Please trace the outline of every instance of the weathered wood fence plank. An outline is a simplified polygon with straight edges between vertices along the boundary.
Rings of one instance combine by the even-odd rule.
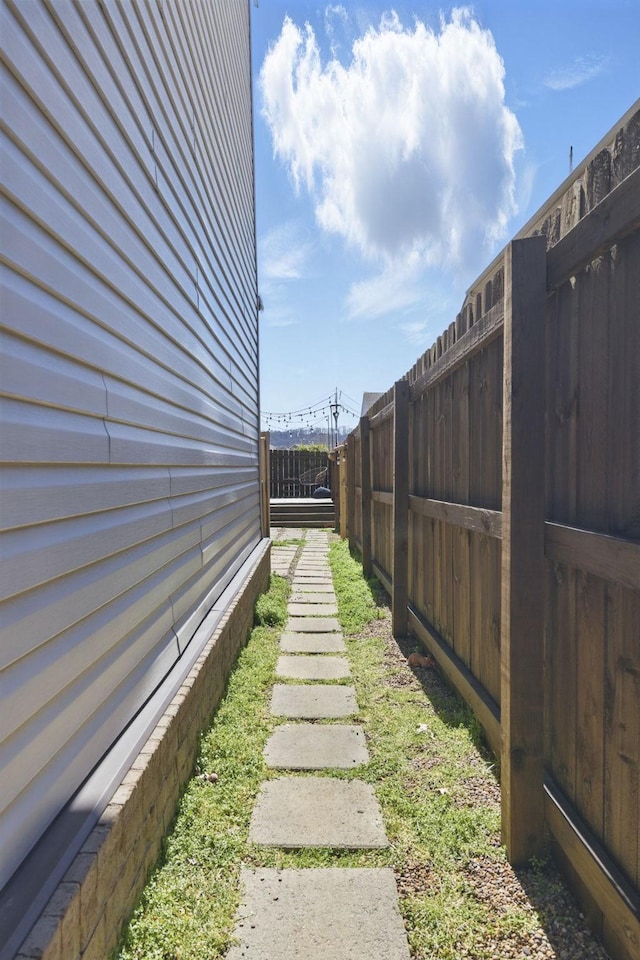
[[[545,483],[544,460],[544,378],[539,375],[544,365],[544,317],[546,278],[546,245],[544,236],[513,241],[506,250],[505,265],[502,540],[501,695],[502,751],[502,836],[511,863],[522,863],[541,853],[544,837],[543,764],[543,642],[544,620],[544,504]]]
[[[409,403],[409,384],[405,379],[396,383],[394,388],[393,479],[393,517],[392,540],[393,555],[392,574],[392,628],[394,637],[402,637],[407,634],[408,574],[408,518],[409,514],[408,491]]]
[[[347,502],[354,505],[349,540],[362,547],[365,572],[375,574],[392,597],[394,634],[408,629],[427,647],[450,682],[471,705],[501,763],[503,782],[503,831],[510,859],[518,864],[540,851],[546,826],[557,857],[613,958],[631,960],[640,958],[640,680],[640,169],[628,170],[638,159],[640,101],[607,147],[603,143],[561,195],[557,195],[479,278],[457,317],[408,372],[407,443],[401,435],[405,418],[397,386],[377,400],[348,441]],[[605,197],[595,174],[607,163],[618,170]]]
[[[362,558],[364,575],[369,578],[372,574],[371,529],[371,515],[372,511],[371,500],[371,465],[370,442],[370,427],[368,417],[364,416],[360,420],[361,483],[361,518]]]

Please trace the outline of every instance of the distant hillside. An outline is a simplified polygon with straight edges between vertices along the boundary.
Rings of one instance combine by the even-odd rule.
[[[300,428],[292,428],[291,430],[275,431],[270,431],[270,447],[280,449],[287,449],[302,444],[322,444],[327,445],[327,433],[326,428],[324,431],[316,429]],[[339,432],[340,443],[344,442],[350,430],[349,429],[340,427]]]

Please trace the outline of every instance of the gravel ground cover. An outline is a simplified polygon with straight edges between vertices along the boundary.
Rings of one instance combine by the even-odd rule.
[[[430,722],[434,712],[448,725],[460,723],[460,702],[435,667],[409,666],[407,659],[417,649],[414,640],[396,642],[391,635],[391,620],[387,610],[381,619],[375,620],[352,638],[352,642],[378,638],[384,645],[382,681],[390,691],[399,691],[425,706],[424,745],[411,755],[402,786],[409,796],[431,790],[435,797],[461,810],[493,812],[494,828],[487,832],[485,852],[469,851],[453,865],[433,863],[427,858],[408,858],[396,866],[397,886],[415,960],[441,960],[442,956],[479,960],[607,960],[608,955],[587,927],[586,921],[550,857],[526,870],[514,870],[506,860],[499,834],[500,791],[496,760],[484,744],[473,719],[469,718],[469,749],[453,765],[449,754],[446,759]],[[425,938],[424,931],[430,927],[433,933]],[[458,936],[452,927],[459,924]]]
[[[377,587],[364,581],[361,567],[349,554],[345,544],[332,536],[331,559],[340,616],[353,677],[337,684],[354,683],[359,707],[358,721],[366,738],[371,761],[357,770],[329,771],[325,775],[347,779],[359,778],[372,785],[380,803],[390,846],[381,850],[340,851],[323,849],[269,850],[249,842],[249,819],[262,782],[278,773],[267,769],[261,751],[278,721],[269,711],[289,588],[285,580],[272,576],[271,589],[256,604],[256,627],[230,679],[228,689],[209,730],[202,735],[197,768],[180,801],[177,817],[165,840],[162,855],[147,884],[114,959],[121,960],[224,960],[232,941],[239,896],[240,867],[391,867],[394,871],[413,960],[606,960],[607,955],[595,939],[550,859],[516,872],[507,863],[500,841],[500,792],[496,761],[485,746],[477,722],[433,666],[415,665],[416,643],[393,641],[388,603]]]

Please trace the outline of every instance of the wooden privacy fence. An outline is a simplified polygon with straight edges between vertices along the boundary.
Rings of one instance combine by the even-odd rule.
[[[345,487],[343,532],[361,549],[365,573],[375,573],[391,595],[394,635],[412,633],[426,645],[448,678],[474,710],[501,762],[503,836],[511,862],[520,863],[541,852],[546,833],[612,957],[640,958],[640,342],[640,114],[635,107],[610,142],[596,152],[530,224],[473,287],[460,314],[415,367],[372,407],[336,455],[337,482]]]
[[[327,452],[319,452],[291,449],[271,449],[270,454],[270,498],[292,498],[309,497],[319,485],[326,485],[328,481],[328,470],[329,464]]]

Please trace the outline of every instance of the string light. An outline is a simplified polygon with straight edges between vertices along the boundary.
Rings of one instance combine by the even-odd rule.
[[[297,423],[301,427],[305,425],[310,429],[309,418],[318,418],[313,425],[320,422],[322,418],[329,416],[334,396],[330,395],[320,399],[314,403],[307,404],[294,410],[277,412],[267,411],[261,411],[261,418],[264,424],[268,427],[283,423],[289,429]],[[347,398],[347,395],[340,391],[338,402],[338,410],[352,418],[358,418],[359,414],[348,405],[343,398]]]

